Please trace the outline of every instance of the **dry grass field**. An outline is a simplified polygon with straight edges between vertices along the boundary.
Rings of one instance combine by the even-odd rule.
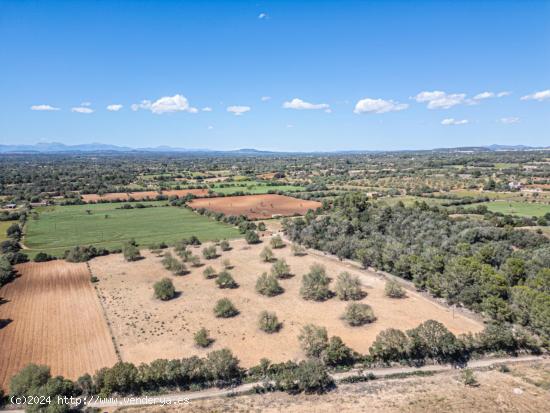
[[[550,362],[546,361],[534,364],[511,365],[509,374],[497,370],[475,371],[479,386],[471,387],[464,385],[461,381],[459,372],[455,371],[428,377],[412,377],[405,379],[391,379],[346,385],[340,384],[336,390],[323,395],[290,395],[278,392],[269,394],[219,398],[194,402],[178,407],[147,407],[120,409],[125,412],[165,413],[170,412],[203,413],[223,412],[228,413],[276,413],[280,412],[307,413],[327,413],[337,411],[341,413],[467,413],[471,412],[482,413],[538,413],[547,411],[550,404]]]
[[[314,210],[322,206],[321,202],[313,201],[303,200],[287,196],[274,194],[261,194],[263,195],[232,196],[213,198],[195,199],[190,202],[189,206],[195,209],[202,208],[235,216],[244,215],[251,219],[264,219],[271,218],[275,216],[282,216],[303,215],[310,209]]]
[[[0,329],[0,384],[3,389],[7,390],[10,377],[29,363],[49,365],[54,375],[60,374],[75,380],[81,375],[87,372],[92,374],[100,368],[114,364],[117,360],[113,344],[96,294],[89,279],[90,275],[86,264],[73,264],[62,261],[52,261],[45,263],[28,263],[19,265],[17,269],[20,275],[15,281],[4,286],[0,291],[2,302],[0,306],[0,317],[4,322],[4,327]]]
[[[81,195],[83,202],[114,201],[118,200],[122,201],[131,199],[139,201],[149,199],[154,200],[160,193],[156,191],[141,191],[143,192],[115,193],[107,193],[102,195],[96,194],[85,194]],[[168,190],[162,191],[162,195],[170,197],[170,196],[183,197],[189,194],[192,194],[196,196],[206,196],[209,192],[204,189],[184,189],[182,190]]]
[[[159,257],[143,250],[144,259],[133,263],[126,263],[120,254],[96,258],[90,262],[93,274],[99,278],[98,290],[114,332],[123,360],[135,363],[146,362],[159,358],[175,358],[194,355],[204,355],[213,349],[230,348],[246,367],[257,364],[263,356],[277,362],[304,358],[297,337],[303,324],[313,323],[327,328],[329,335],[339,335],[348,346],[365,354],[378,333],[390,327],[409,329],[428,319],[439,320],[455,333],[482,330],[481,324],[431,301],[412,291],[403,299],[389,299],[383,295],[385,280],[379,276],[328,257],[309,255],[301,257],[293,256],[289,247],[273,250],[277,258],[285,258],[295,277],[279,281],[285,291],[282,295],[269,298],[255,292],[255,282],[262,272],[270,270],[271,264],[262,262],[258,256],[267,242],[266,238],[262,244],[249,246],[242,240],[231,241],[232,249],[214,260],[202,261],[220,271],[223,259],[229,259],[234,266],[230,271],[240,287],[233,289],[218,289],[214,279],[205,279],[202,273],[205,267],[191,268],[191,273],[183,276],[174,276],[162,267]],[[335,297],[323,302],[304,301],[299,294],[302,276],[314,262],[326,266],[328,275],[335,279],[340,272],[347,271],[360,276],[367,295],[362,301],[371,305],[377,318],[374,323],[360,327],[349,327],[340,318],[347,304]],[[170,277],[180,295],[173,300],[162,302],[153,298],[153,284],[163,277]],[[257,320],[262,310],[274,311],[283,325],[279,333],[267,334],[258,329]],[[216,318],[212,312],[217,299],[229,297],[240,312],[237,317],[226,319]],[[215,341],[209,349],[198,349],[194,344],[192,335],[202,327],[207,327]],[[193,251],[200,256],[202,246]]]

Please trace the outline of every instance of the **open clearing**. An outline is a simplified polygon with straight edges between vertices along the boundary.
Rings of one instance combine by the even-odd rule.
[[[0,318],[5,326],[0,329],[0,342],[2,346],[0,353],[0,385],[6,391],[11,376],[29,363],[43,364],[50,366],[53,374],[75,379],[87,372],[92,374],[100,368],[113,365],[117,360],[113,343],[96,294],[91,284],[89,272],[85,263],[75,264],[58,260],[45,263],[28,263],[17,266],[20,277],[0,289],[0,296],[3,300],[0,306]]]
[[[138,243],[146,245],[163,241],[169,243],[195,235],[202,240],[208,240],[239,237],[239,233],[234,227],[197,214],[189,209],[168,206],[165,201],[144,202],[152,207],[145,208],[121,209],[120,203],[107,203],[50,207],[42,211],[38,220],[28,219],[24,244],[33,252],[43,251],[60,256],[67,249],[76,245],[93,245],[108,248],[120,248],[124,241],[134,238]]]
[[[287,196],[272,194],[267,194],[263,195],[236,196],[213,198],[194,199],[188,205],[194,209],[203,208],[217,212],[221,212],[229,216],[233,216],[244,215],[251,219],[264,219],[281,216],[303,215],[310,209],[315,210],[323,205],[319,202],[315,201],[303,200]]]
[[[291,395],[279,392],[257,395],[217,398],[209,400],[194,400],[189,404],[177,407],[159,406],[120,409],[125,412],[165,413],[170,412],[202,413],[211,412],[240,413],[251,412],[276,413],[280,412],[309,413],[329,412],[352,413],[397,413],[405,412],[409,413],[446,412],[451,413],[470,412],[483,413],[506,412],[516,412],[536,413],[547,411],[550,404],[550,361],[510,365],[510,373],[503,373],[496,369],[476,371],[475,376],[479,383],[478,387],[467,386],[462,383],[459,370],[426,377],[412,377],[404,379],[386,379],[354,384],[341,384],[335,390],[323,395]]]
[[[230,271],[239,285],[237,289],[218,289],[214,279],[205,279],[202,273],[205,267],[191,268],[191,273],[184,276],[175,276],[163,268],[158,257],[144,251],[145,259],[132,263],[125,262],[120,254],[96,258],[90,262],[92,271],[100,280],[97,286],[123,360],[135,363],[149,362],[158,358],[179,358],[205,354],[213,349],[230,348],[246,367],[257,364],[262,357],[278,362],[305,358],[297,341],[301,326],[311,323],[326,327],[330,335],[338,335],[354,350],[365,354],[378,333],[390,327],[405,329],[412,328],[429,319],[440,320],[454,333],[475,332],[483,328],[482,324],[429,300],[414,292],[409,292],[407,298],[399,300],[386,298],[383,293],[385,280],[377,275],[327,257],[312,255],[297,257],[292,255],[289,246],[274,251],[277,258],[285,258],[295,276],[279,282],[286,292],[276,297],[265,297],[255,292],[255,284],[258,276],[271,268],[271,264],[260,261],[259,254],[267,242],[249,247],[243,240],[231,241],[232,249],[214,260],[202,261],[220,271],[223,259],[229,259],[234,266]],[[347,271],[360,276],[368,295],[361,301],[371,305],[377,318],[373,324],[355,328],[347,326],[340,318],[347,304],[335,297],[325,302],[304,301],[299,294],[302,277],[316,261],[325,266],[333,281],[340,272]],[[180,295],[171,301],[161,302],[153,298],[153,283],[164,277],[170,277]],[[283,325],[280,333],[266,334],[257,328],[258,317],[262,310],[274,311]],[[237,317],[220,320],[213,315],[213,308],[217,300],[225,297],[230,298],[240,312]],[[204,326],[216,341],[207,349],[200,349],[194,346],[193,334]],[[192,250],[200,255],[202,246]]]
[[[107,193],[102,195],[96,194],[85,194],[81,195],[83,202],[114,201],[121,200],[119,201],[134,200],[155,200],[157,196],[161,194],[168,197],[174,196],[178,197],[183,197],[189,194],[192,194],[196,196],[206,196],[209,192],[204,189],[185,189],[181,190],[167,190],[160,193],[157,191],[147,191],[123,193]]]
[[[6,232],[9,227],[14,223],[17,223],[17,221],[0,221],[0,242],[5,240],[8,238]]]
[[[489,211],[502,213],[504,214],[528,217],[537,216],[542,216],[550,212],[550,205],[546,204],[526,202],[508,201],[492,201],[494,202],[489,202],[473,204],[468,205],[466,208],[473,208],[482,205],[486,206]]]

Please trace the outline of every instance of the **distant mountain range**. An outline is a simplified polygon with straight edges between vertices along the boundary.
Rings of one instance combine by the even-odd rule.
[[[67,153],[180,153],[214,155],[222,154],[231,155],[276,155],[296,153],[331,153],[348,154],[398,152],[426,152],[426,150],[379,151],[358,150],[323,152],[318,151],[304,152],[272,151],[266,151],[248,148],[233,150],[190,149],[186,148],[178,148],[167,146],[161,146],[145,148],[133,148],[129,147],[97,143],[70,145],[54,142],[48,143],[39,143],[32,145],[0,145],[0,154],[29,153],[41,154],[52,153],[56,153],[60,154]],[[550,150],[550,147],[534,147],[522,145],[502,145],[494,144],[489,146],[469,147],[443,148],[432,149],[431,152],[478,152],[511,151]]]

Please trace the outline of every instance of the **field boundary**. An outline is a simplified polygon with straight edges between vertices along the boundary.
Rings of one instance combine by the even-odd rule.
[[[95,285],[93,286],[95,293],[96,297],[99,302],[102,312],[103,317],[107,325],[107,326],[115,352],[118,362],[123,362],[121,355],[118,344],[117,344],[113,330],[112,326],[108,317],[107,316],[106,310],[104,306],[100,296],[99,297],[99,292]],[[89,264],[89,261],[87,261],[86,264],[90,277],[93,277],[93,273]]]

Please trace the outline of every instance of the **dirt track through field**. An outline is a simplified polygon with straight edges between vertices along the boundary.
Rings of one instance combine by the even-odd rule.
[[[259,195],[235,196],[195,199],[190,202],[189,206],[195,209],[201,208],[234,216],[244,215],[251,219],[267,219],[276,216],[282,216],[303,215],[310,209],[315,210],[323,205],[319,202],[299,199],[287,196],[274,194]]]
[[[0,307],[0,317],[4,325],[0,330],[0,341],[2,348],[0,355],[0,386],[7,391],[10,377],[28,364],[33,363],[51,366],[52,375],[61,375],[74,379],[85,373],[93,374],[101,367],[113,365],[117,360],[113,344],[96,294],[89,279],[90,274],[86,264],[74,264],[63,261],[54,261],[45,263],[28,263],[17,266],[20,276],[15,280],[0,289],[2,300]]]

